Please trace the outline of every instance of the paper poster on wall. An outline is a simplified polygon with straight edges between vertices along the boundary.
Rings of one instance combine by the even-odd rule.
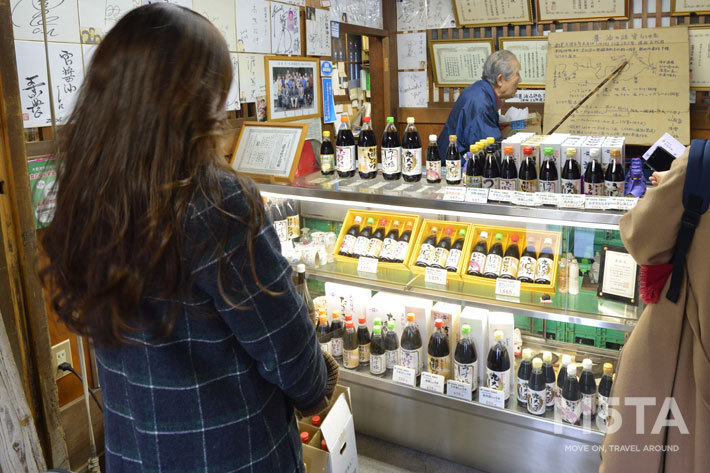
[[[274,54],[301,56],[300,29],[299,8],[297,7],[271,2],[272,50]]]
[[[426,69],[427,65],[426,48],[426,33],[403,33],[397,34],[397,45],[398,69],[402,70],[407,69]]]
[[[238,58],[239,80],[240,98],[241,102],[255,103],[258,98],[266,98],[265,74],[264,55],[259,54],[239,53]]]
[[[710,26],[694,26],[689,28],[690,66],[690,86],[692,90],[710,90]]]
[[[397,0],[396,4],[397,12],[397,31],[401,32],[408,31],[412,31],[425,30],[427,25],[426,18],[426,7],[425,0]]]
[[[92,0],[78,0],[79,14],[79,22],[81,42],[85,44],[96,44],[101,41],[120,18],[134,8],[140,6],[140,0],[113,0],[107,2]]]
[[[540,0],[536,1],[538,22],[567,21],[579,21],[595,19],[608,19],[615,18],[624,19],[628,17],[628,1],[624,0],[596,0],[593,2],[583,2],[579,1],[569,2],[562,2],[558,0]]]
[[[76,1],[48,1],[44,0],[47,36],[47,41],[66,42],[79,42],[79,13]],[[43,41],[44,37],[41,8],[39,8],[40,2],[36,0],[14,0],[10,2],[14,40],[30,40]]]
[[[332,75],[334,69],[332,63],[329,61],[321,61],[320,65],[321,77],[323,89],[323,123],[334,123],[337,119],[334,102],[333,83]]]
[[[233,74],[232,80],[226,101],[226,111],[238,110],[240,109],[239,90],[239,62],[237,53],[230,53],[230,59],[232,64]]]
[[[543,37],[499,37],[500,49],[504,49],[513,53],[521,64],[520,71],[521,80],[519,87],[543,88],[545,84],[547,49],[547,38]]]
[[[366,17],[363,26],[367,26],[379,29],[383,28],[382,0],[365,0],[366,3],[365,8],[365,13]]]
[[[426,0],[426,5],[427,29],[455,28],[457,26],[454,12],[451,0]]]
[[[532,23],[532,14],[530,6],[530,0],[453,0],[456,18],[459,26],[477,26],[504,25],[511,24],[515,25]]]
[[[236,17],[237,47],[237,52],[264,53],[271,53],[270,7],[268,0],[239,0],[239,13]]]
[[[494,51],[493,39],[484,39],[458,40],[435,40],[429,42],[431,51],[433,78],[437,87],[466,87],[481,78],[484,64],[489,55]]]
[[[24,128],[46,126],[51,124],[51,116],[45,48],[43,43],[31,41],[15,41],[15,52],[17,58],[24,58],[17,61],[17,70],[20,93],[22,120]]]
[[[310,56],[331,56],[330,17],[328,10],[306,7],[306,54]]]
[[[364,25],[366,22],[366,5],[364,0],[348,0],[346,3],[346,22],[350,24],[359,25]]]
[[[55,157],[33,159],[28,161],[28,168],[30,188],[34,212],[35,228],[40,228],[47,227],[51,222],[55,213],[56,201],[56,181],[58,168],[61,164],[62,160]]]
[[[670,9],[673,15],[687,15],[694,13],[699,15],[710,14],[710,3],[706,0],[671,0],[671,7]]]
[[[224,37],[227,43],[229,51],[237,51],[236,40],[235,11],[235,0],[193,0],[193,9],[204,16],[214,24]]]
[[[417,71],[405,72],[401,71],[398,73],[399,89],[399,106],[403,108],[423,108],[427,107],[428,96],[427,79],[427,75],[426,71]]]
[[[55,120],[59,124],[65,123],[71,113],[84,77],[81,45],[66,43],[48,43],[48,52]]]

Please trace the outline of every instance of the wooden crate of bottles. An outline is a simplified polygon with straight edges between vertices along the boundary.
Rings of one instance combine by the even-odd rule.
[[[522,256],[527,246],[527,241],[530,237],[535,243],[535,252],[538,257],[542,249],[545,238],[550,238],[552,242],[551,246],[553,263],[551,268],[550,283],[544,284],[521,282],[521,290],[531,291],[552,294],[556,294],[557,274],[559,260],[561,240],[561,234],[557,232],[538,230],[529,230],[517,228],[490,226],[484,225],[472,225],[469,240],[464,252],[465,263],[460,273],[463,280],[494,287],[497,279],[467,274],[469,262],[473,251],[480,238],[482,232],[487,232],[487,248],[489,252],[494,243],[496,234],[500,233],[502,237],[503,256],[512,242],[513,235],[518,235],[518,243],[519,255]]]
[[[385,228],[385,237],[392,229],[395,221],[399,221],[399,237],[405,232],[410,222],[412,227],[407,251],[402,263],[387,262],[380,260],[377,266],[381,268],[400,269],[405,269],[413,247],[412,244],[416,239],[421,219],[418,215],[403,214],[377,211],[379,212],[352,209],[348,209],[333,252],[334,259],[339,262],[347,262],[358,263],[358,258],[341,255],[340,250],[347,233],[354,223],[357,216],[362,218],[359,231],[365,228],[368,218],[374,218],[374,223],[372,229],[373,234],[377,229],[379,221],[383,218],[387,220]]]
[[[472,227],[469,223],[424,219],[422,223],[414,245],[410,245],[410,253],[408,261],[408,268],[415,274],[423,275],[426,271],[426,267],[416,265],[422,245],[426,239],[432,235],[432,228],[437,227],[436,241],[434,247],[445,237],[445,232],[447,228],[451,228],[450,249],[459,238],[459,233],[462,229],[466,231],[462,249],[456,271],[447,271],[447,280],[461,280],[461,270],[465,268],[465,250],[470,241]]]

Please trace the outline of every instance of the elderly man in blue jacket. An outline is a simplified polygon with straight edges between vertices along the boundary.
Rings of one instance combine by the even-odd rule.
[[[483,68],[482,79],[466,87],[460,95],[450,113],[437,142],[443,164],[449,141],[449,135],[456,135],[459,152],[467,152],[470,144],[487,137],[502,138],[499,126],[498,114],[504,100],[514,96],[521,78],[519,72],[520,64],[514,54],[508,51],[501,50],[495,52],[488,57]]]

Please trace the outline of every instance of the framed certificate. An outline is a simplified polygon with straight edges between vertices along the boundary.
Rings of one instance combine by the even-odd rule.
[[[275,56],[266,56],[265,61],[266,87],[268,121],[275,121],[279,120],[288,121],[319,116],[321,112],[320,104],[319,73],[319,60],[315,58]]]
[[[499,40],[500,49],[504,49],[513,53],[521,64],[520,70],[521,80],[519,88],[545,88],[545,80],[548,42],[546,37],[539,37],[500,37]]]
[[[482,26],[513,25],[532,24],[532,12],[530,0],[453,0],[454,12],[456,17],[456,21],[459,27],[466,26]]]
[[[690,90],[710,90],[710,25],[693,25],[688,27],[689,39],[690,61]]]
[[[671,0],[671,13],[673,16],[686,15],[693,13],[700,15],[710,14],[710,3],[706,0]]]
[[[628,0],[596,0],[592,2],[549,0],[539,0],[536,2],[538,23],[565,22],[573,22],[594,20],[619,19],[629,19]]]
[[[622,247],[606,245],[602,247],[599,278],[597,294],[600,298],[604,298],[618,301],[633,305],[636,305],[638,300],[638,265],[627,251]]]
[[[237,171],[259,181],[292,183],[296,171],[308,128],[308,124],[291,123],[246,122],[242,126],[230,164]]]
[[[494,41],[490,39],[456,39],[454,40],[438,40],[430,41],[430,53],[433,63],[433,73],[434,81],[437,87],[465,87],[481,79],[484,64],[489,55],[494,51]]]

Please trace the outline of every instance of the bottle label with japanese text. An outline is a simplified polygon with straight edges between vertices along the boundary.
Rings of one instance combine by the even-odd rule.
[[[368,343],[363,345],[359,345],[358,349],[359,357],[359,363],[361,364],[365,364],[369,363],[370,357],[370,343]]]
[[[462,179],[461,170],[461,162],[458,160],[446,160],[446,177],[447,181],[459,181]]]
[[[537,281],[544,281],[548,284],[551,280],[553,265],[553,261],[546,257],[542,257],[537,260],[536,274],[535,279]]]
[[[516,191],[517,179],[505,179],[501,178],[499,182],[499,187],[501,190],[505,190]]]
[[[377,147],[375,146],[373,147],[358,147],[358,156],[359,172],[364,173],[377,172]]]
[[[421,169],[422,161],[422,148],[410,149],[406,149],[402,148],[402,173],[405,175],[412,176],[421,175],[422,171]]]
[[[582,394],[582,415],[590,418],[596,415],[597,410],[596,401],[596,393],[594,394]]]
[[[545,395],[545,391],[534,391],[530,389],[527,389],[527,400],[526,400],[528,412],[535,415],[543,415],[546,409]]]
[[[289,238],[295,239],[300,237],[300,219],[299,215],[288,216],[288,222]]]
[[[580,194],[581,182],[579,179],[574,179],[570,180],[566,179],[561,179],[561,194]]]
[[[485,178],[485,176],[482,180],[482,186],[483,188],[494,189],[499,189],[499,178]]]
[[[451,360],[450,356],[442,357],[436,357],[429,355],[427,356],[428,362],[428,372],[442,376],[446,379],[444,380],[450,379],[451,375]]]
[[[496,275],[500,275],[502,260],[501,256],[494,254],[489,254],[486,259],[485,267],[484,269],[484,273],[491,273]]]
[[[483,272],[486,261],[486,255],[482,253],[478,252],[474,252],[471,256],[467,270],[469,273],[482,274]]]
[[[511,396],[511,386],[512,382],[510,369],[502,372],[492,370],[487,368],[486,381],[486,387],[504,392],[506,401]]]
[[[535,279],[536,263],[536,259],[532,257],[528,256],[522,256],[519,265],[518,275],[518,279],[527,278],[533,280]]]
[[[394,259],[395,253],[396,253],[397,241],[391,238],[385,238],[385,239],[382,245],[382,249],[379,256],[381,260],[385,261]]]
[[[522,403],[527,403],[528,395],[528,390],[529,380],[518,377],[517,378],[516,391],[517,395],[516,396],[518,401]]]
[[[334,171],[335,161],[335,155],[331,154],[322,154],[320,158],[321,160],[321,172],[326,173]]]
[[[556,193],[557,191],[556,186],[557,188],[557,182],[555,181],[549,181],[539,180],[538,183],[538,192]]]
[[[347,368],[357,368],[359,365],[359,350],[360,349],[356,348],[351,350],[343,350],[343,365]]]
[[[588,195],[597,196],[603,196],[605,191],[603,183],[592,183],[584,182],[584,194]]]
[[[340,146],[336,148],[336,166],[337,170],[343,172],[347,172],[355,170],[355,145],[351,146]]]
[[[375,375],[379,375],[384,374],[387,368],[386,365],[385,354],[380,355],[376,355],[370,354],[370,372]]]
[[[457,272],[461,254],[461,250],[457,249],[450,250],[444,267],[449,270],[456,271]]]
[[[429,181],[437,181],[441,179],[441,161],[427,161],[426,166],[426,179]]]
[[[400,348],[400,357],[399,364],[404,367],[414,369],[417,376],[421,375],[422,367],[422,362],[419,350],[407,350],[403,348]]]
[[[471,363],[465,364],[454,361],[454,375],[455,381],[463,382],[471,385],[472,392],[478,388],[478,362]]]
[[[401,172],[401,148],[397,147],[398,148],[382,148],[381,150],[382,170],[384,174],[395,174]]]
[[[609,398],[606,396],[602,396],[600,393],[598,396],[598,417],[603,420],[606,420],[608,417],[608,408]]]
[[[619,182],[611,181],[605,181],[605,196],[620,197],[624,196],[624,181]]]
[[[569,400],[562,397],[560,401],[560,412],[562,421],[571,424],[577,424],[580,422],[581,414],[581,400]]]
[[[432,258],[434,247],[430,244],[424,243],[426,244],[422,244],[419,255],[418,256],[416,262],[423,265],[428,265]]]
[[[508,276],[513,279],[517,278],[518,273],[518,269],[519,263],[518,259],[510,256],[503,257],[500,276]]]
[[[545,390],[546,408],[550,408],[554,407],[555,403],[555,399],[554,395],[555,391],[555,386],[556,388],[555,382],[550,382],[552,383],[546,383]]]
[[[347,254],[352,254],[354,250],[357,241],[356,237],[352,235],[346,234],[344,237],[343,242],[341,246],[340,252]]]
[[[321,350],[325,353],[332,355],[331,345],[331,341],[326,342],[328,343],[320,343]]]
[[[407,253],[409,245],[409,241],[398,241],[395,253],[395,257],[396,261],[401,262],[405,260]]]
[[[343,339],[341,338],[333,338],[331,341],[331,353],[334,357],[338,357],[338,358],[343,356]]]
[[[373,258],[378,259],[381,254],[383,246],[383,241],[376,238],[370,239],[368,248],[367,252],[367,256]]]
[[[394,368],[395,365],[399,364],[399,350],[388,350],[385,352],[386,364],[386,369],[390,370]]]
[[[438,267],[445,268],[448,258],[450,252],[446,249],[441,247],[437,247],[434,249],[433,260],[433,266]]]
[[[366,256],[369,246],[370,241],[368,237],[359,236],[356,241],[354,252],[355,256]]]
[[[536,192],[537,190],[537,181],[535,180],[526,180],[520,179],[519,182],[519,190],[522,192]]]

